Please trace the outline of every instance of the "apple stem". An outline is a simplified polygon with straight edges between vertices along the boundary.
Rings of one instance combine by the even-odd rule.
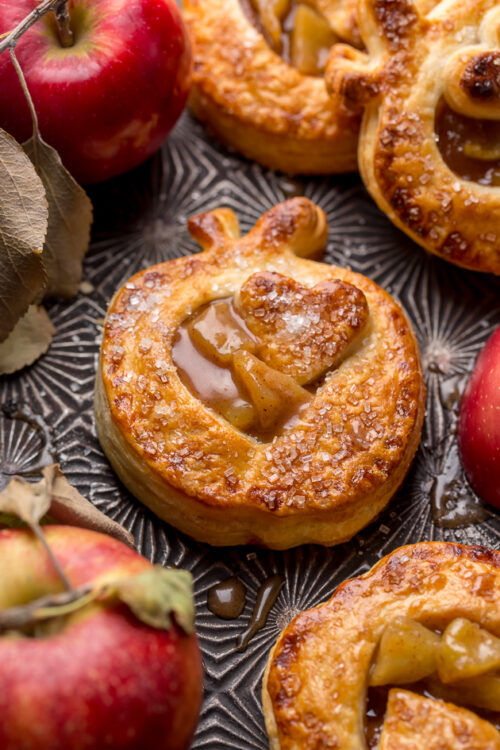
[[[53,552],[39,524],[37,523],[30,524],[33,531],[44,547],[55,569],[67,591],[72,591],[73,588],[67,577],[61,567],[59,562]]]
[[[57,23],[58,33],[60,43],[63,48],[68,48],[74,45],[74,37],[73,32],[70,26],[70,18],[66,2],[66,0],[63,0],[55,9],[54,11]]]
[[[30,12],[26,17],[21,20],[17,26],[8,33],[0,37],[0,55],[7,49],[14,49],[19,38],[35,23],[48,12],[53,11],[65,5],[66,0],[43,0],[39,5]]]
[[[0,635],[4,632],[10,630],[18,630],[54,616],[59,616],[61,608],[70,609],[72,604],[76,610],[76,603],[79,608],[93,598],[91,586],[86,585],[67,592],[56,594],[50,594],[29,602],[25,605],[15,606],[8,609],[3,609],[0,613]]]
[[[15,48],[10,46],[9,52],[12,63],[15,69],[29,108],[32,120],[33,130],[33,136],[36,150],[36,138],[39,132],[37,114],[24,74],[15,54]]]

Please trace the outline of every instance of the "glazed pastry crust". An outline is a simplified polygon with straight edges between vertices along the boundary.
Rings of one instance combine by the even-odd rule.
[[[247,157],[269,167],[290,173],[325,174],[353,171],[357,166],[356,156],[359,117],[328,97],[323,78],[304,75],[286,63],[268,44],[262,35],[245,15],[239,0],[184,0],[184,15],[193,42],[194,60],[194,74],[190,102],[191,110],[225,143],[231,145]],[[346,33],[357,39],[357,28],[353,16],[353,0],[346,0],[340,4],[317,0],[318,9]]]
[[[365,185],[380,207],[393,222],[427,250],[457,265],[480,271],[500,274],[500,187],[483,185],[460,178],[445,162],[436,142],[434,123],[438,104],[443,100],[455,111],[466,116],[494,120],[500,119],[497,72],[500,53],[497,31],[500,23],[500,11],[496,0],[444,0],[425,14],[425,4],[404,0],[359,0],[359,18],[362,37],[368,50],[367,54],[340,45],[332,49],[326,73],[327,85],[336,103],[340,97],[353,111],[364,111],[358,153],[359,166]]]
[[[190,231],[205,249],[203,253],[160,264],[135,275],[115,296],[108,311],[96,388],[96,416],[99,439],[117,473],[131,492],[161,517],[197,539],[217,545],[257,543],[280,549],[308,542],[330,545],[348,539],[381,511],[401,483],[418,445],[424,410],[424,388],[416,341],[402,310],[386,292],[361,275],[298,256],[317,253],[326,243],[326,221],[323,212],[304,197],[281,203],[262,217],[249,235],[240,239],[236,217],[230,210],[222,209],[190,219]],[[268,443],[261,443],[238,430],[193,395],[181,382],[171,354],[178,326],[194,311],[211,300],[233,295],[252,274],[259,271],[274,271],[310,286],[330,278],[356,285],[366,296],[370,317],[364,334],[317,391],[296,425]]]
[[[366,747],[364,732],[365,695],[369,671],[379,640],[386,625],[398,616],[406,616],[432,629],[442,630],[453,618],[466,617],[498,637],[500,633],[500,554],[485,548],[434,542],[426,542],[401,548],[379,561],[369,573],[341,584],[327,603],[298,615],[280,636],[269,658],[263,685],[263,701],[266,725],[272,750],[311,750],[321,747],[333,747],[339,750],[359,750]],[[463,745],[452,745],[453,750],[459,750]],[[433,747],[426,742],[417,747]]]
[[[493,725],[467,710],[446,702],[429,699],[405,690],[393,689],[389,692],[386,717],[380,741],[379,750],[447,750],[500,750],[500,734]]]

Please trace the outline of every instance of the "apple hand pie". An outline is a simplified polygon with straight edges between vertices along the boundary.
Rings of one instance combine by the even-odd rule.
[[[271,750],[315,750],[320,747],[341,750],[423,750],[500,750],[500,607],[500,554],[482,547],[426,542],[400,548],[379,561],[369,573],[341,584],[327,603],[302,613],[283,631],[270,655],[263,683],[263,704]]]
[[[96,416],[99,439],[115,470],[132,493],[164,519],[195,538],[216,545],[256,543],[282,549],[309,542],[331,545],[348,539],[381,512],[403,480],[418,445],[424,410],[424,389],[417,345],[409,324],[397,303],[372,281],[354,272],[310,260],[324,248],[328,232],[323,211],[303,197],[281,203],[266,213],[247,236],[241,237],[234,212],[222,208],[190,219],[189,230],[204,252],[164,263],[136,274],[116,293],[108,311],[96,388]]]
[[[497,0],[444,0],[425,13],[425,5],[411,0],[360,0],[359,14],[361,34],[368,51],[363,53],[341,44],[333,48],[327,68],[327,83],[336,107],[340,98],[354,113],[364,110],[358,153],[360,169],[366,186],[380,207],[394,223],[430,252],[463,267],[500,274],[500,45],[499,41],[500,11]]]
[[[184,15],[193,41],[194,73],[190,104],[192,110],[222,141],[265,166],[291,173],[322,174],[345,172],[355,170],[359,117],[328,97],[323,76],[325,64],[332,45],[340,40],[355,45],[361,44],[355,16],[355,0],[211,0],[184,0]]]

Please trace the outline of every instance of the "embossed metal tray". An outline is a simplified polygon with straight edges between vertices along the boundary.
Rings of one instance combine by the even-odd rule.
[[[237,157],[209,139],[202,127],[186,114],[160,153],[143,166],[121,178],[90,190],[96,208],[93,241],[85,266],[83,291],[68,304],[53,304],[48,311],[58,331],[49,352],[34,365],[14,376],[0,378],[0,487],[12,473],[35,473],[48,449],[61,464],[70,481],[98,507],[132,531],[141,552],[154,562],[178,565],[192,571],[195,581],[198,629],[205,663],[205,701],[193,748],[210,750],[267,748],[260,703],[261,679],[266,657],[279,632],[295,614],[328,598],[341,581],[368,570],[378,558],[400,545],[432,538],[499,547],[500,515],[480,504],[466,483],[457,459],[455,431],[458,400],[479,349],[500,320],[500,280],[461,270],[428,255],[394,227],[376,207],[355,175],[318,179],[291,180]],[[282,553],[250,548],[215,549],[191,541],[149,513],[119,484],[96,440],[93,415],[94,380],[106,306],[115,290],[133,273],[152,264],[198,250],[186,231],[187,217],[223,205],[234,208],[245,231],[272,205],[296,194],[304,194],[325,209],[331,227],[326,261],[348,266],[374,279],[402,302],[419,339],[427,383],[427,414],[420,449],[402,489],[379,519],[348,543],[332,549],[304,547]],[[207,593],[211,586],[235,573],[248,589],[245,609],[238,619],[224,622],[207,610]],[[273,574],[280,574],[285,581],[263,629],[255,635],[245,653],[235,651],[237,637],[249,623],[259,586]],[[16,419],[15,401],[30,419]]]

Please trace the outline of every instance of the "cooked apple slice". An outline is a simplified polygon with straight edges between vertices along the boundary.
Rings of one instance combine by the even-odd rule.
[[[292,65],[305,75],[319,75],[323,73],[328,55],[332,46],[337,42],[338,38],[322,15],[307,5],[301,4],[297,8],[294,21],[294,25],[291,36],[290,57]]]
[[[441,679],[445,684],[484,674],[500,667],[500,639],[491,634],[475,623],[463,618],[457,618],[448,625],[443,634],[438,656],[438,672]]]
[[[439,700],[433,700],[402,689],[392,689],[389,694],[386,716],[378,750],[423,750],[485,750],[500,750],[500,734],[492,724],[480,718],[470,711]]]
[[[246,388],[255,407],[262,429],[267,430],[286,421],[288,415],[293,416],[300,408],[304,404],[311,400],[311,394],[295,382],[291,377],[273,369],[247,351],[239,350],[233,357],[234,368],[235,372]]]
[[[369,686],[378,686],[390,684],[407,684],[420,680],[436,671],[440,638],[436,633],[417,622],[405,617],[399,617],[387,626],[382,635],[376,659],[369,680]]]
[[[500,144],[496,143],[487,144],[470,140],[466,140],[463,146],[463,153],[468,157],[488,161],[494,161],[500,159]]]
[[[500,676],[493,674],[486,674],[451,684],[443,684],[437,675],[432,676],[426,679],[425,683],[427,688],[431,694],[441,699],[446,700],[463,705],[468,705],[486,709],[491,711],[500,712]]]
[[[232,401],[226,401],[222,400],[218,404],[214,404],[214,408],[235,427],[242,431],[247,431],[253,424],[257,422],[257,415],[256,411],[252,405],[242,399]]]
[[[281,21],[288,11],[292,0],[252,0],[252,3],[258,15],[265,30],[269,36],[273,46],[278,52],[281,50],[281,36],[282,30]]]
[[[210,304],[195,317],[187,326],[191,340],[201,354],[213,362],[223,365],[231,363],[233,353],[240,349],[255,351],[255,343],[254,339],[241,320],[237,317],[228,301],[222,300]]]

